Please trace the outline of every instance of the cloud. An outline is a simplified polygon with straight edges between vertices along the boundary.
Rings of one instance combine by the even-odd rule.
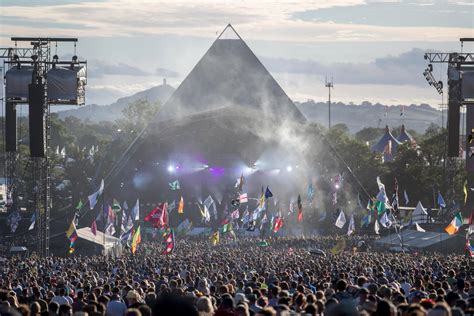
[[[158,76],[160,76],[170,78],[174,78],[179,77],[179,73],[175,71],[164,68],[158,68],[155,70],[155,74]]]
[[[367,63],[341,63],[323,64],[316,61],[310,60],[287,59],[281,58],[263,57],[262,61],[268,68],[270,72],[297,74],[316,75],[334,77],[336,82],[347,84],[359,84],[414,85],[420,86],[427,85],[421,73],[426,67],[426,62],[423,58],[425,50],[415,48],[414,49],[396,56],[387,56],[382,58],[378,58],[371,62]]]
[[[142,0],[132,1],[121,0],[113,1],[67,3],[49,1],[43,6],[27,6],[23,1],[16,6],[11,6],[0,12],[0,17],[10,16],[7,20],[2,19],[1,26],[3,34],[14,34],[18,36],[26,36],[46,34],[53,36],[110,37],[122,37],[144,35],[168,34],[197,36],[210,38],[215,36],[228,22],[232,22],[246,39],[300,42],[343,41],[449,41],[455,38],[472,36],[472,27],[466,27],[464,22],[456,27],[446,27],[430,12],[426,13],[429,24],[417,25],[404,24],[404,19],[399,17],[400,24],[394,23],[382,26],[371,24],[371,21],[356,23],[346,19],[334,20],[329,18],[318,19],[295,17],[300,12],[319,12],[333,8],[344,10],[350,16],[353,9],[369,10],[373,4],[367,5],[365,0],[308,1],[304,0],[293,1],[249,0],[218,2],[211,0],[192,1],[158,0]],[[25,21],[36,21],[37,28],[26,23],[10,23],[15,18]]]
[[[93,77],[102,77],[108,75],[136,76],[148,76],[152,74],[143,70],[137,67],[120,62],[118,63],[111,63],[104,61],[97,60],[88,62],[89,70],[89,75]]]

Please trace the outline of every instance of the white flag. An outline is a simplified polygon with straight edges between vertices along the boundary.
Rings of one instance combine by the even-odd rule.
[[[377,184],[380,192],[381,190],[385,191],[385,186],[381,181],[379,177],[377,175]]]
[[[388,216],[386,211],[380,220],[380,223],[383,227],[388,228],[392,225],[392,223],[390,219],[389,220]]]
[[[375,232],[378,236],[380,228],[377,220],[375,220],[375,224],[374,229]]]
[[[244,193],[240,195],[239,198],[240,203],[247,203],[248,201],[247,193]]]
[[[355,229],[355,225],[354,218],[353,214],[351,214],[351,218],[349,223],[347,235],[349,236],[354,233]]]
[[[91,210],[93,210],[97,202],[97,198],[101,195],[104,189],[104,181],[102,178],[101,184],[99,190],[92,194],[88,196],[90,207]]]
[[[416,231],[421,232],[426,232],[426,230],[421,227],[416,221],[415,223]]]
[[[38,211],[35,211],[32,215],[31,219],[31,223],[28,229],[28,230],[32,230],[34,229],[36,220],[37,214]]]
[[[139,215],[140,211],[139,206],[139,200],[138,197],[135,205],[132,209],[130,215],[131,213],[131,218],[136,221],[140,220],[139,219]]]
[[[346,222],[346,220],[344,212],[341,209],[341,212],[340,212],[338,217],[335,223],[335,227],[336,226],[341,229],[342,229]]]
[[[406,190],[404,190],[404,193],[405,205],[408,205],[409,201],[409,200]]]

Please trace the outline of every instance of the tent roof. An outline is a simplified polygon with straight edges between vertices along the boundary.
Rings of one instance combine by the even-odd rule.
[[[103,232],[97,231],[95,236],[89,227],[85,227],[77,230],[78,237],[89,241],[97,244],[104,247],[106,249],[112,248],[117,245],[120,241],[119,239],[110,235],[102,233]],[[105,238],[104,240],[104,236],[105,234]]]
[[[289,120],[301,122],[306,122],[306,119],[263,65],[246,44],[229,24],[168,100],[157,113],[155,122],[165,121],[171,119],[179,119],[183,117],[219,108],[238,108],[242,111],[249,109],[257,110],[259,115],[279,120]]]
[[[397,147],[401,144],[390,132],[388,126],[386,126],[385,129],[385,134],[381,137],[379,141],[371,147],[371,150],[375,152],[380,152],[380,153],[384,152],[385,147],[389,141],[392,141],[392,151],[396,151]]]
[[[423,206],[420,201],[419,201],[417,205],[412,214],[412,220],[413,222],[424,223],[428,223],[428,214],[424,207]]]
[[[405,247],[414,248],[423,248],[431,246],[442,241],[450,239],[454,237],[454,235],[451,236],[445,233],[433,232],[419,232],[415,230],[402,230],[402,236]],[[400,245],[400,240],[398,234],[392,234],[375,241],[376,244],[384,246],[396,245]]]
[[[415,141],[411,134],[409,134],[406,130],[404,125],[402,123],[401,131],[400,135],[397,138],[397,140],[401,143],[405,142],[407,141],[411,143],[411,142],[415,142]]]

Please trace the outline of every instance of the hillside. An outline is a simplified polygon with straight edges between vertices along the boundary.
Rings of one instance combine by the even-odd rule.
[[[350,131],[354,133],[365,127],[383,127],[387,125],[390,127],[396,127],[405,124],[408,129],[414,130],[419,133],[423,133],[429,125],[433,123],[441,126],[442,117],[441,112],[426,104],[404,106],[404,114],[400,116],[402,105],[394,106],[385,106],[381,104],[372,104],[368,101],[358,105],[352,104],[345,104],[340,102],[331,104],[331,126],[341,123],[346,124]],[[296,103],[298,107],[309,120],[320,124],[324,126],[328,126],[328,106],[327,102],[320,102],[309,101],[302,103]],[[446,122],[446,112],[444,119]]]
[[[175,90],[174,88],[165,82],[163,85],[156,86],[127,97],[119,98],[116,102],[109,105],[101,106],[93,104],[69,110],[57,112],[60,118],[64,118],[68,116],[73,116],[83,120],[89,120],[93,122],[108,121],[114,121],[123,117],[122,111],[131,103],[140,99],[145,99],[152,103],[157,102],[164,104]]]

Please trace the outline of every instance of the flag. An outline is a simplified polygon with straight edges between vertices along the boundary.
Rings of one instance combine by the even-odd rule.
[[[180,190],[180,185],[179,180],[175,180],[175,181],[169,183],[170,189],[173,191]]]
[[[340,239],[332,249],[330,250],[331,254],[336,255],[342,253],[344,251],[346,244],[345,239]]]
[[[217,219],[217,210],[215,202],[211,196],[210,194],[205,200],[203,203],[205,208],[207,208],[207,213],[209,213],[209,216],[210,214],[211,208],[215,219]],[[210,216],[208,217],[210,218]]]
[[[242,203],[247,203],[248,201],[247,193],[244,193],[240,194],[239,198],[239,202]]]
[[[97,226],[95,218],[91,225],[91,231],[94,236],[98,235],[97,234]]]
[[[104,180],[102,179],[99,189],[94,193],[88,196],[89,203],[90,205],[90,209],[93,210],[97,202],[98,197],[103,193],[104,187]]]
[[[312,183],[310,182],[308,186],[308,190],[307,195],[308,202],[311,206],[312,205],[314,197],[314,192],[315,194],[314,188]]]
[[[346,222],[345,214],[344,214],[343,210],[341,210],[336,220],[335,225],[337,227],[341,229],[342,229]]]
[[[176,203],[174,199],[171,203],[168,203],[168,212],[169,214],[173,211],[176,206]]]
[[[399,204],[398,191],[398,182],[396,177],[395,176],[394,183],[394,188],[392,196],[392,201],[391,205],[394,211],[398,211]]]
[[[379,223],[378,225],[378,220],[375,220],[375,223],[374,228],[375,234],[376,234],[378,235],[380,230]]]
[[[363,204],[362,206],[362,202],[360,198],[360,194],[358,192],[357,197],[357,203],[360,209],[364,209]]]
[[[234,211],[231,213],[231,218],[234,219],[239,219],[240,215],[240,214],[238,209]]]
[[[123,242],[127,242],[132,237],[133,233],[133,226],[127,231],[123,232],[120,236],[120,240]]]
[[[462,225],[463,221],[462,216],[460,212],[458,212],[455,216],[451,222],[445,229],[445,230],[449,235],[453,235],[454,234],[459,230]]]
[[[167,223],[167,203],[161,203],[153,209],[144,219],[144,221],[149,222],[151,223],[153,227],[164,227]]]
[[[467,184],[467,180],[465,180],[463,189],[464,195],[464,204],[466,204],[468,195]]]
[[[135,205],[132,209],[130,215],[131,213],[131,218],[136,221],[140,220],[139,219],[140,208],[139,205],[139,200],[138,197]]]
[[[112,209],[115,214],[119,213],[121,211],[121,207],[119,202],[114,198],[112,204]]]
[[[268,185],[265,191],[265,199],[267,199],[273,197],[273,193],[270,191]]]
[[[32,216],[30,220],[30,225],[28,229],[28,230],[32,230],[34,229],[37,216],[38,210],[34,210],[36,211],[32,214]]]
[[[133,221],[131,217],[126,214],[125,210],[123,210],[122,214],[121,231],[121,235],[130,230],[133,226]]]
[[[376,179],[379,190],[380,192],[381,190],[385,191],[385,186],[381,181],[379,176],[378,175]]]
[[[235,188],[237,188],[239,192],[243,190],[242,189],[244,184],[244,178],[243,173],[242,173],[240,178],[238,178],[236,184],[235,183]]]
[[[75,209],[80,211],[82,209],[83,205],[82,199],[80,199],[76,207],[77,208]]]
[[[303,221],[303,209],[301,197],[302,196],[298,195],[297,203],[298,211],[298,221]]]
[[[279,229],[283,227],[284,222],[283,218],[279,216],[279,217],[276,218],[275,223],[273,228],[273,232],[276,233],[280,230]]]
[[[361,227],[366,227],[370,224],[371,220],[371,212],[369,211],[367,211],[367,213],[361,220]]]
[[[262,191],[259,203],[259,209],[261,209],[261,210],[265,209],[265,192],[263,190],[263,185],[262,187]]]
[[[165,244],[165,249],[164,254],[170,254],[174,251],[175,245],[174,229],[170,229],[170,231],[166,236],[164,240]]]
[[[123,203],[123,208],[124,210],[128,210],[129,209],[126,199]]]
[[[408,205],[409,201],[409,200],[406,190],[404,190],[404,193],[405,205]]]
[[[231,224],[228,220],[226,220],[222,227],[222,234],[227,233],[233,230],[232,226],[232,222]]]
[[[421,232],[426,232],[426,230],[421,227],[416,221],[415,224],[416,231]]]
[[[354,233],[355,229],[354,215],[352,214],[351,213],[351,218],[349,223],[347,235],[349,236]]]
[[[199,203],[198,206],[200,210],[201,215],[203,219],[205,222],[209,222],[210,220],[210,214],[208,209],[205,204],[204,206],[203,204],[203,208],[202,208]]]
[[[132,240],[131,251],[133,255],[136,251],[138,246],[141,242],[141,238],[140,227],[139,225],[133,236]]]
[[[210,240],[211,238],[211,241],[214,246],[218,243],[219,243],[220,238],[219,237],[219,232],[218,230],[216,231],[212,234]]]
[[[66,230],[66,235],[67,237],[70,241],[69,249],[69,253],[73,253],[75,250],[74,246],[75,242],[78,238],[77,232],[75,224],[75,215],[70,225],[67,231]]]
[[[388,201],[385,190],[383,189],[381,190],[380,190],[376,198],[376,200],[375,205],[379,215],[381,215],[386,209],[386,205]]]
[[[180,200],[178,204],[178,212],[179,214],[183,214],[184,212],[184,200],[182,196],[181,196]]]
[[[115,227],[113,223],[109,223],[106,228],[105,231],[108,234],[112,236],[116,233]]]
[[[388,215],[386,211],[381,218],[380,221],[380,223],[383,227],[388,228],[392,225],[392,221],[388,218]]]
[[[446,206],[446,204],[440,192],[438,192],[438,194],[437,201],[440,208],[445,208]]]

